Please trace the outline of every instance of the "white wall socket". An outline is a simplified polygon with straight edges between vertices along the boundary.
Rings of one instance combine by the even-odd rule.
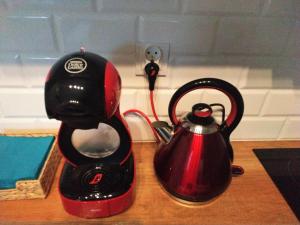
[[[158,48],[161,50],[161,54],[160,59],[154,61],[159,65],[160,69],[158,76],[159,75],[163,75],[167,76],[169,73],[168,69],[169,59],[170,44],[165,42],[163,43],[152,43],[148,42],[146,43],[140,42],[136,44],[136,75],[144,75],[144,69],[145,65],[150,61],[146,58],[146,49],[149,49],[149,47],[153,47],[153,49]]]
[[[152,61],[152,60],[158,62],[159,62],[159,61],[162,56],[162,50],[157,46],[148,46],[150,47],[146,48],[145,52],[145,56],[147,60]]]

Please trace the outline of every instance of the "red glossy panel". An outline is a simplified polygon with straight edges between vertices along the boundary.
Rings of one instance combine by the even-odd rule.
[[[108,200],[90,201],[85,201],[73,200],[65,197],[61,194],[61,198],[65,211],[72,215],[85,218],[95,218],[108,217],[122,212],[129,208],[132,204],[134,200],[134,192],[135,180],[132,185],[128,191],[122,195]]]
[[[119,104],[121,89],[121,80],[117,70],[115,68],[110,62],[107,62],[105,70],[105,79],[104,83],[105,97],[105,111],[108,119],[109,118],[115,113]]]

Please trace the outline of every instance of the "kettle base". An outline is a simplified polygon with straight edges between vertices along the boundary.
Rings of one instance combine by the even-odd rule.
[[[192,200],[191,197],[187,196],[184,196],[173,191],[168,189],[167,187],[163,185],[162,181],[160,180],[158,176],[157,176],[161,189],[169,196],[174,200],[179,203],[185,206],[200,206],[207,205],[214,202],[215,201],[227,190],[231,182],[231,179],[229,182],[224,188],[224,189],[213,195],[215,196],[211,196],[207,197],[207,196],[196,198],[194,196]]]
[[[188,207],[195,207],[200,206],[198,207],[205,206],[206,206],[215,202],[226,190],[218,195],[208,200],[204,201],[193,201],[187,200],[181,197],[178,197],[165,189],[163,185],[160,185],[161,189],[172,199],[178,204]]]

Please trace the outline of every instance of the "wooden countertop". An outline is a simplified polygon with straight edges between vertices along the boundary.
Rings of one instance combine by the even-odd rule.
[[[267,142],[233,142],[233,146],[235,151],[235,163],[243,166],[245,170],[244,176],[234,178],[227,191],[216,200],[206,205],[198,206],[189,206],[183,205],[170,198],[166,192],[161,188],[155,177],[152,162],[156,144],[152,143],[134,143],[133,148],[135,154],[137,179],[136,190],[136,198],[134,203],[126,212],[112,217],[99,219],[84,219],[75,217],[70,215],[65,212],[61,204],[58,192],[58,179],[59,171],[57,174],[49,196],[45,199],[31,200],[5,201],[0,201],[0,224],[62,224],[299,224],[299,222],[273,183],[252,151],[253,148],[300,147],[300,141],[269,141]],[[58,170],[61,171],[62,163]]]

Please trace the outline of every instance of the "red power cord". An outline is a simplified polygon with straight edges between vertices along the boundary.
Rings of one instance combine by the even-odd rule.
[[[149,86],[150,94],[150,99],[151,109],[154,117],[156,121],[159,121],[159,119],[156,113],[154,103],[154,93],[153,93],[155,81],[159,70],[159,66],[153,61],[152,61],[146,65],[145,68],[145,72],[148,77]],[[144,118],[148,124],[151,128],[157,142],[160,140],[157,133],[152,125],[152,124],[149,118],[146,114],[139,110],[135,109],[131,109],[126,111],[122,114],[125,116],[131,113],[135,113]]]
[[[156,121],[159,121],[159,119],[156,113],[154,104],[154,100],[153,91],[150,91],[150,100],[152,112],[154,117]]]

